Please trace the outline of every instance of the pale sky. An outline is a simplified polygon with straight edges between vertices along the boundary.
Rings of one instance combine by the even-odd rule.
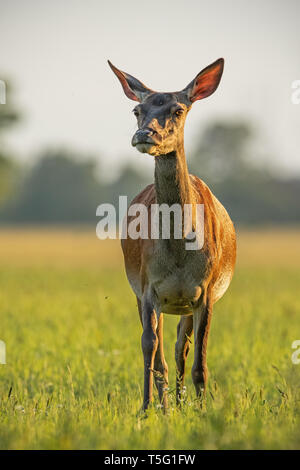
[[[14,86],[14,101],[23,113],[24,121],[9,133],[7,142],[23,161],[30,161],[42,148],[62,146],[101,157],[104,171],[110,172],[127,158],[134,162],[150,165],[152,157],[139,154],[130,146],[131,138],[136,128],[136,121],[131,111],[135,104],[124,95],[119,83],[106,63],[108,58],[119,68],[135,76],[151,88],[160,91],[174,91],[185,87],[201,69],[220,57],[225,57],[225,70],[219,89],[208,99],[195,103],[186,123],[186,149],[187,157],[203,128],[214,119],[225,119],[249,118],[259,129],[259,148],[261,153],[275,155],[274,165],[280,164],[288,170],[300,173],[300,106],[291,103],[292,82],[300,79],[300,2],[296,0],[185,0],[118,1],[84,0],[0,0],[0,79],[10,79]]]

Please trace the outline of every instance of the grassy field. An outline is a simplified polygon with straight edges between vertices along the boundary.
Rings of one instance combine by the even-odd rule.
[[[175,370],[174,351],[177,317],[165,316],[165,348],[170,374],[170,414],[163,415],[155,402],[146,419],[137,414],[142,401],[143,360],[140,345],[141,328],[134,299],[124,273],[119,241],[98,241],[93,230],[2,230],[0,234],[0,337],[7,346],[7,365],[0,365],[0,449],[300,449],[300,366],[291,363],[292,342],[300,337],[300,230],[271,230],[240,232],[238,239],[238,263],[234,279],[228,292],[215,306],[208,351],[209,381],[207,399],[201,409],[195,397],[190,375],[193,349],[188,360],[186,401],[181,412],[174,405]]]

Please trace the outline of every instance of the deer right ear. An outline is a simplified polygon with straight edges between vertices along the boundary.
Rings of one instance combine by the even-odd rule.
[[[141,82],[132,76],[120,70],[116,67],[108,60],[108,64],[118,78],[120,82],[127,97],[135,101],[141,102],[150,94],[154,92],[148,88]]]

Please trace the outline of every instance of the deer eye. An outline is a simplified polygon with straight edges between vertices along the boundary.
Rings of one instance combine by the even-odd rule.
[[[175,115],[178,116],[182,115],[184,111],[182,108],[177,108],[175,111]]]
[[[133,112],[136,117],[140,116],[139,115],[139,113],[138,109],[134,108],[136,109],[133,109]]]

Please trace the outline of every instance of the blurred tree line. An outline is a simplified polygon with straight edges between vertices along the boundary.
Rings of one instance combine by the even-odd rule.
[[[30,168],[17,165],[5,146],[3,137],[7,128],[19,120],[19,114],[8,105],[0,105],[0,222],[4,224],[21,223],[25,224],[96,223],[96,209],[99,204],[110,202],[118,209],[118,195],[128,195],[128,202],[146,185],[153,181],[153,176],[142,172],[131,165],[126,165],[122,168],[114,181],[109,182],[101,175],[95,158],[79,155],[63,149],[49,150],[42,152],[34,165]],[[300,178],[281,178],[266,165],[258,164],[258,159],[254,157],[255,133],[248,122],[222,122],[211,123],[199,137],[193,153],[188,160],[190,172],[198,176],[206,182],[228,210],[234,222],[244,224],[292,224],[300,222]]]
[[[0,206],[5,200],[12,192],[17,173],[17,168],[12,157],[11,156],[5,146],[3,135],[6,129],[13,125],[13,124],[19,120],[19,113],[17,113],[13,107],[6,105],[0,105]],[[6,89],[6,93],[9,98],[10,95],[10,89],[8,86]]]

